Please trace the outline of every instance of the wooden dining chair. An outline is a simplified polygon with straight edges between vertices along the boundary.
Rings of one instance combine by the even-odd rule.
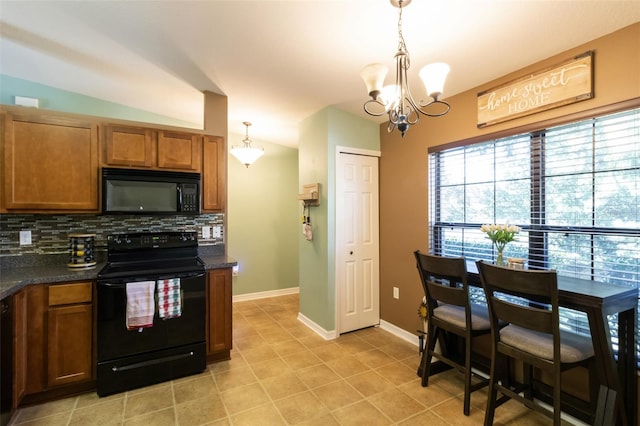
[[[490,325],[487,308],[481,305],[470,302],[467,281],[466,261],[463,257],[446,257],[423,254],[419,250],[414,252],[427,304],[427,322],[428,326],[426,347],[423,353],[421,364],[422,378],[422,386],[428,386],[432,358],[434,357],[464,374],[464,404],[463,411],[465,415],[469,415],[470,409],[470,396],[472,392],[489,384],[486,378],[473,373],[471,364],[472,342],[473,337],[490,333]],[[464,340],[464,364],[458,362],[447,356],[446,346],[443,342],[444,331],[455,334]],[[440,335],[441,354],[435,351],[435,345]],[[481,380],[472,385],[472,375]]]
[[[594,352],[590,338],[560,329],[559,322],[557,275],[555,271],[527,270],[518,270],[501,267],[479,261],[476,262],[489,307],[490,320],[492,329],[492,355],[489,390],[484,425],[492,425],[496,407],[510,399],[517,400],[526,406],[551,418],[555,426],[560,425],[561,417],[561,372],[579,365],[589,366],[594,360]],[[553,389],[553,407],[552,411],[537,402],[534,398],[533,367],[550,373]],[[509,360],[519,360],[524,364],[523,383],[518,384],[506,379],[509,374]],[[503,328],[499,327],[499,321],[510,323]],[[503,395],[498,401],[497,395],[498,391]]]

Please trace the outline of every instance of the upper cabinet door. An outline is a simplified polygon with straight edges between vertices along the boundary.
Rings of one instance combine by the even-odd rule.
[[[157,141],[158,163],[158,168],[175,169],[180,169],[188,171],[195,171],[199,172],[201,169],[202,135],[174,132],[159,130],[157,133],[158,137]]]
[[[146,128],[123,126],[110,124],[105,126],[103,150],[104,165],[127,167],[161,169],[169,169],[196,172],[200,172],[202,155],[202,136],[197,134]]]
[[[154,156],[154,144],[153,131],[149,129],[123,126],[107,125],[105,128],[104,151],[105,156],[103,161],[108,165],[123,166],[152,167],[155,165]]]
[[[209,211],[222,212],[225,210],[226,198],[226,164],[227,158],[224,139],[223,137],[205,135],[203,145],[203,160],[202,183],[202,211]]]
[[[33,115],[22,115],[7,113],[5,120],[4,147],[4,207],[8,210],[24,210],[76,211],[89,212],[98,211],[98,126],[94,123],[68,118]]]

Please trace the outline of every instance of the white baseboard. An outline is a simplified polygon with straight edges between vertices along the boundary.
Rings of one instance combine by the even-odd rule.
[[[302,322],[306,326],[316,333],[321,337],[326,340],[332,340],[338,337],[336,330],[326,330],[311,320],[307,317],[300,313],[298,315],[298,320]]]
[[[380,328],[418,347],[418,338],[417,336],[381,319],[380,322]],[[336,339],[338,336],[337,330],[326,330],[299,312],[298,316],[298,320],[320,336],[326,340]]]
[[[299,293],[299,287],[291,287],[289,288],[260,292],[237,295],[232,296],[232,302],[237,302],[261,299],[286,295],[295,294]]]
[[[380,320],[380,328],[416,346],[417,347],[419,343],[418,336],[403,329],[393,324],[383,320]]]

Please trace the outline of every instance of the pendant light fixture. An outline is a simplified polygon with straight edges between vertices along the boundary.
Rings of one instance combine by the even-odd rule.
[[[263,148],[254,147],[251,145],[252,141],[248,135],[248,129],[251,124],[250,122],[242,122],[246,127],[246,131],[245,138],[242,140],[243,144],[242,146],[232,146],[230,152],[242,163],[248,168],[252,164],[260,157],[265,153]]]
[[[425,85],[426,93],[432,100],[428,102],[414,100],[409,89],[407,71],[410,66],[409,53],[406,46],[402,32],[402,9],[410,4],[412,0],[390,0],[391,4],[399,9],[398,26],[399,49],[395,55],[396,69],[396,78],[395,85],[383,87],[385,77],[388,71],[386,66],[378,63],[367,65],[360,74],[366,84],[368,93],[373,98],[367,101],[363,105],[365,112],[373,116],[381,116],[388,113],[389,121],[387,130],[391,132],[397,127],[403,137],[410,126],[418,123],[420,114],[432,117],[443,116],[449,112],[451,106],[438,98],[442,94],[445,80],[449,71],[449,66],[444,63],[433,63],[422,68],[419,75]],[[442,107],[428,113],[424,108],[436,104]]]

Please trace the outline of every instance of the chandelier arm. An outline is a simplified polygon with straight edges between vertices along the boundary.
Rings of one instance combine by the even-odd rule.
[[[403,89],[403,106],[406,100],[406,104],[403,109],[408,110],[405,121],[412,125],[418,123],[419,119],[419,113],[423,113],[420,108],[414,100],[407,84]],[[415,119],[412,119],[412,116],[415,116]]]
[[[392,109],[388,111],[389,123],[396,125],[398,124],[398,113],[396,109]]]
[[[401,45],[395,56],[396,66],[396,90],[398,90],[397,95],[397,104],[394,109],[396,109],[399,115],[405,115],[405,106],[404,99],[406,98],[407,84],[407,71],[409,66],[408,61],[408,54],[405,49],[405,46]]]
[[[436,98],[429,102],[423,103],[422,101],[418,102],[415,101],[411,93],[408,85],[403,89],[405,99],[410,105],[415,112],[429,117],[440,117],[445,115],[449,112],[450,108],[450,104],[445,101],[440,100]],[[435,104],[444,105],[445,109],[443,111],[436,113],[425,111],[423,108],[430,106]],[[415,124],[419,121],[419,117],[413,122],[408,121],[411,124]]]
[[[417,114],[415,109],[413,108],[408,108],[409,110],[408,115],[407,113],[405,121],[411,125],[417,124],[419,120],[419,114]],[[416,117],[413,120],[412,117]]]
[[[416,110],[422,114],[426,116],[433,117],[440,117],[445,115],[449,112],[451,107],[449,103],[445,101],[435,99],[432,101],[424,104],[419,102],[419,106]],[[444,110],[438,113],[428,112],[423,110],[422,108],[433,105],[435,104],[442,105],[444,106]]]
[[[375,99],[370,99],[364,103],[364,108],[365,112],[369,114],[369,115],[376,116],[376,117],[381,116],[387,113],[386,108],[386,103],[379,101],[381,100]],[[370,110],[370,106],[374,104],[378,107],[382,107],[382,111],[378,113],[374,111]]]
[[[395,130],[396,126],[396,124],[389,120],[387,128],[388,133],[394,132],[392,131]]]

